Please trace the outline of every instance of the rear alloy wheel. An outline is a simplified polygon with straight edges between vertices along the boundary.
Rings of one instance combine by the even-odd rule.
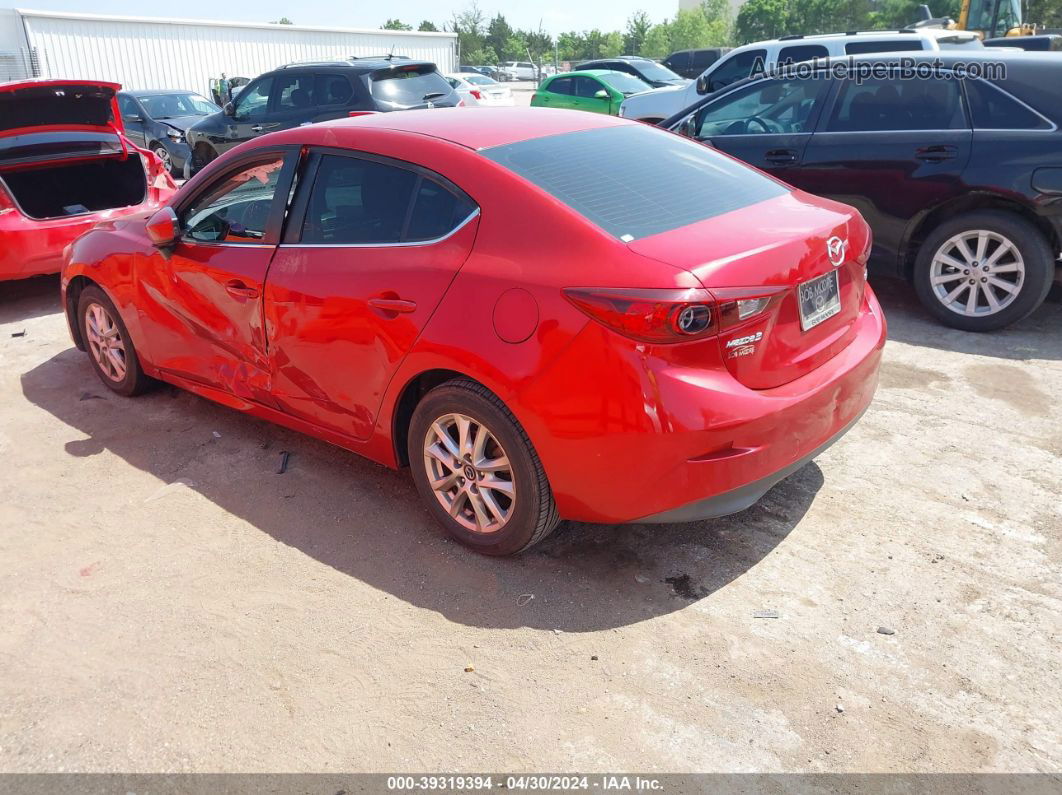
[[[1004,212],[984,211],[960,217],[941,225],[929,236],[920,249],[915,269],[915,287],[922,302],[931,313],[948,325],[968,331],[991,331],[1007,326],[1027,316],[1041,304],[1049,291],[1054,272],[1054,258],[1047,242],[1039,230],[1022,218]]]
[[[446,383],[428,393],[417,406],[410,424],[408,452],[415,483],[431,513],[456,540],[485,554],[506,555],[522,551],[548,535],[559,523],[556,507],[541,464],[523,429],[500,400],[478,383],[462,379]]]
[[[94,370],[105,385],[119,394],[130,396],[143,392],[151,383],[151,379],[143,373],[132,342],[120,316],[110,300],[99,288],[92,286],[84,289],[79,297],[78,314],[82,336]]]
[[[173,166],[171,157],[165,146],[159,143],[157,143],[151,146],[151,151],[158,157],[162,164],[166,173],[172,173]]]

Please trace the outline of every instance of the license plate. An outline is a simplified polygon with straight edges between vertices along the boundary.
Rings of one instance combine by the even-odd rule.
[[[839,284],[837,271],[833,271],[825,275],[799,285],[798,290],[800,317],[802,330],[807,331],[840,312]]]

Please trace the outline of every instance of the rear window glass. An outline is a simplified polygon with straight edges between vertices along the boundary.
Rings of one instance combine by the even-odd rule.
[[[966,85],[974,128],[979,129],[1029,130],[1048,129],[1052,126],[1047,120],[996,87],[980,80],[967,80]]]
[[[778,60],[779,65],[784,65],[816,59],[829,57],[829,53],[826,47],[819,45],[794,45],[783,48],[779,53]]]
[[[426,104],[428,95],[437,95],[431,98],[437,100],[449,95],[453,90],[443,77],[435,71],[433,66],[409,68],[404,67],[393,71],[375,74],[372,79],[372,94],[376,99],[404,106],[417,106]]]
[[[626,242],[685,226],[785,194],[787,190],[776,182],[703,145],[641,125],[635,125],[572,132],[482,150],[482,154],[540,187],[610,234]]]

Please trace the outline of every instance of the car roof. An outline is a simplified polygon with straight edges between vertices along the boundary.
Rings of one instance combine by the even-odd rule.
[[[302,136],[318,137],[342,147],[348,139],[350,146],[357,148],[358,131],[368,128],[387,129],[430,136],[472,149],[480,149],[511,144],[542,137],[599,128],[637,124],[611,115],[572,110],[524,107],[501,108],[480,107],[476,108],[442,108],[383,113],[323,122],[290,131],[301,133],[300,140],[316,143]]]
[[[394,56],[393,60],[388,60],[386,56],[379,56],[344,59],[295,62],[279,66],[267,73],[301,69],[311,69],[315,70],[326,69],[353,69],[359,72],[370,72],[397,66],[405,67],[427,65],[435,66],[431,61],[409,59],[404,56]]]

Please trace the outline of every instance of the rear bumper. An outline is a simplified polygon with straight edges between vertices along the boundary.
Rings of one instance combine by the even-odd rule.
[[[683,523],[722,517],[737,513],[752,507],[772,488],[780,482],[801,469],[831,446],[850,430],[864,414],[863,410],[842,429],[820,446],[791,464],[758,480],[724,493],[694,501],[678,508],[638,519],[638,523]]]

